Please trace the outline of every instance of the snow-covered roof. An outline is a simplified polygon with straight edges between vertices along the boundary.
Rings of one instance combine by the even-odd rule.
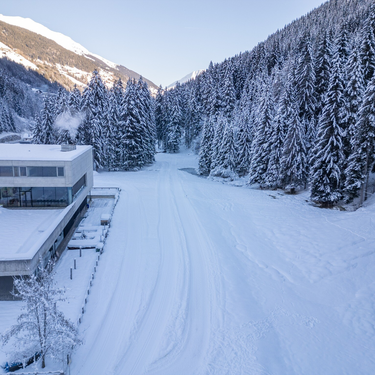
[[[75,150],[64,152],[61,151],[61,145],[47,145],[25,144],[0,144],[0,161],[67,161],[71,161],[91,148],[91,146],[85,146],[81,145],[77,146]]]
[[[32,210],[12,210],[0,207],[0,220],[2,224],[0,227],[1,246],[0,251],[0,261],[7,260],[27,260],[32,258],[65,215],[71,209],[71,205],[64,209]]]

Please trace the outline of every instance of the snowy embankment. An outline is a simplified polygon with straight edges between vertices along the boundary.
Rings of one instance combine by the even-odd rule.
[[[195,156],[183,153],[178,155],[158,154],[156,163],[148,169],[135,173],[103,173],[95,176],[97,186],[120,186],[122,194],[113,217],[111,231],[89,303],[89,307],[81,326],[84,342],[74,355],[71,371],[75,374],[289,374],[333,375],[375,373],[375,313],[375,279],[374,275],[375,257],[375,204],[353,212],[318,209],[307,204],[307,194],[288,196],[281,193],[234,187],[195,176],[178,169],[196,167]]]

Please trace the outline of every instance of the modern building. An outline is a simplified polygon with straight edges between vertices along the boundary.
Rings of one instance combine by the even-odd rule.
[[[64,239],[87,204],[87,198],[93,185],[93,158],[91,146],[15,144],[0,144],[0,207],[0,262],[0,299],[10,298],[9,292],[13,287],[13,276],[30,275],[36,271],[40,260],[46,263],[50,258],[61,255]]]

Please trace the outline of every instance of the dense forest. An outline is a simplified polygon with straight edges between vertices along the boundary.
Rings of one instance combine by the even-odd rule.
[[[102,81],[99,73],[95,70],[87,87],[82,93],[76,88],[69,92],[61,88],[55,96],[48,95],[44,97],[43,107],[33,130],[33,142],[39,144],[69,144],[92,145],[94,150],[94,163],[96,169],[103,168],[110,170],[136,170],[154,161],[156,135],[153,102],[147,84],[141,77],[137,82],[130,78],[125,89],[120,78],[109,91]]]
[[[329,207],[342,200],[349,202],[358,196],[361,204],[367,197],[369,176],[374,165],[375,143],[375,6],[371,0],[331,0],[274,34],[251,50],[217,64],[211,64],[207,70],[196,79],[168,91],[159,90],[155,111],[158,140],[167,152],[177,152],[182,134],[188,147],[195,143],[199,145],[199,173],[203,175],[226,177],[247,176],[249,185],[257,184],[262,188],[275,189],[280,188],[291,193],[310,187],[312,201],[322,206]]]
[[[372,190],[370,176],[374,171],[375,147],[375,6],[371,0],[331,0],[277,32],[251,50],[216,64],[211,63],[207,70],[193,80],[169,90],[159,88],[156,98],[152,98],[145,80],[129,80],[125,89],[121,80],[117,81],[111,89],[106,88],[98,72],[94,71],[92,78],[83,93],[76,88],[68,92],[39,75],[0,58],[0,132],[16,132],[18,120],[36,118],[33,130],[35,143],[72,143],[93,145],[95,153],[95,167],[111,170],[134,170],[154,161],[156,139],[162,151],[174,153],[178,152],[182,142],[199,152],[198,171],[201,175],[233,179],[239,177],[245,178],[249,184],[265,189],[282,189],[290,193],[309,189],[312,201],[324,207],[329,207],[339,202],[357,201],[361,205]],[[50,94],[38,95],[32,88],[44,86]]]
[[[41,109],[42,98],[40,94],[42,92],[38,88],[42,89],[46,92],[53,93],[57,91],[59,86],[50,82],[44,77],[36,72],[28,69],[5,58],[0,58],[0,133],[7,132],[19,132],[28,126],[28,123],[32,122]]]

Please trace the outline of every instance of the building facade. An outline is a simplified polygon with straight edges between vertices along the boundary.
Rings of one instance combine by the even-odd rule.
[[[9,291],[13,288],[13,276],[30,275],[36,271],[41,259],[45,264],[49,259],[61,255],[61,248],[72,227],[86,206],[88,196],[93,185],[93,159],[92,146],[13,144],[2,144],[0,148],[0,201],[1,211],[0,220],[4,218],[1,231],[5,234],[0,249],[0,299],[9,299]],[[28,211],[29,221],[37,217],[34,210],[47,210],[53,211],[38,212],[42,215],[50,215],[45,223],[29,233],[25,230],[25,241],[20,240],[14,241],[6,235],[7,231],[7,215],[14,220],[14,216],[20,215],[19,222],[27,228],[32,226],[25,223],[25,211]],[[17,219],[8,231],[14,231],[17,224]],[[18,235],[22,238],[23,232],[20,226]]]

